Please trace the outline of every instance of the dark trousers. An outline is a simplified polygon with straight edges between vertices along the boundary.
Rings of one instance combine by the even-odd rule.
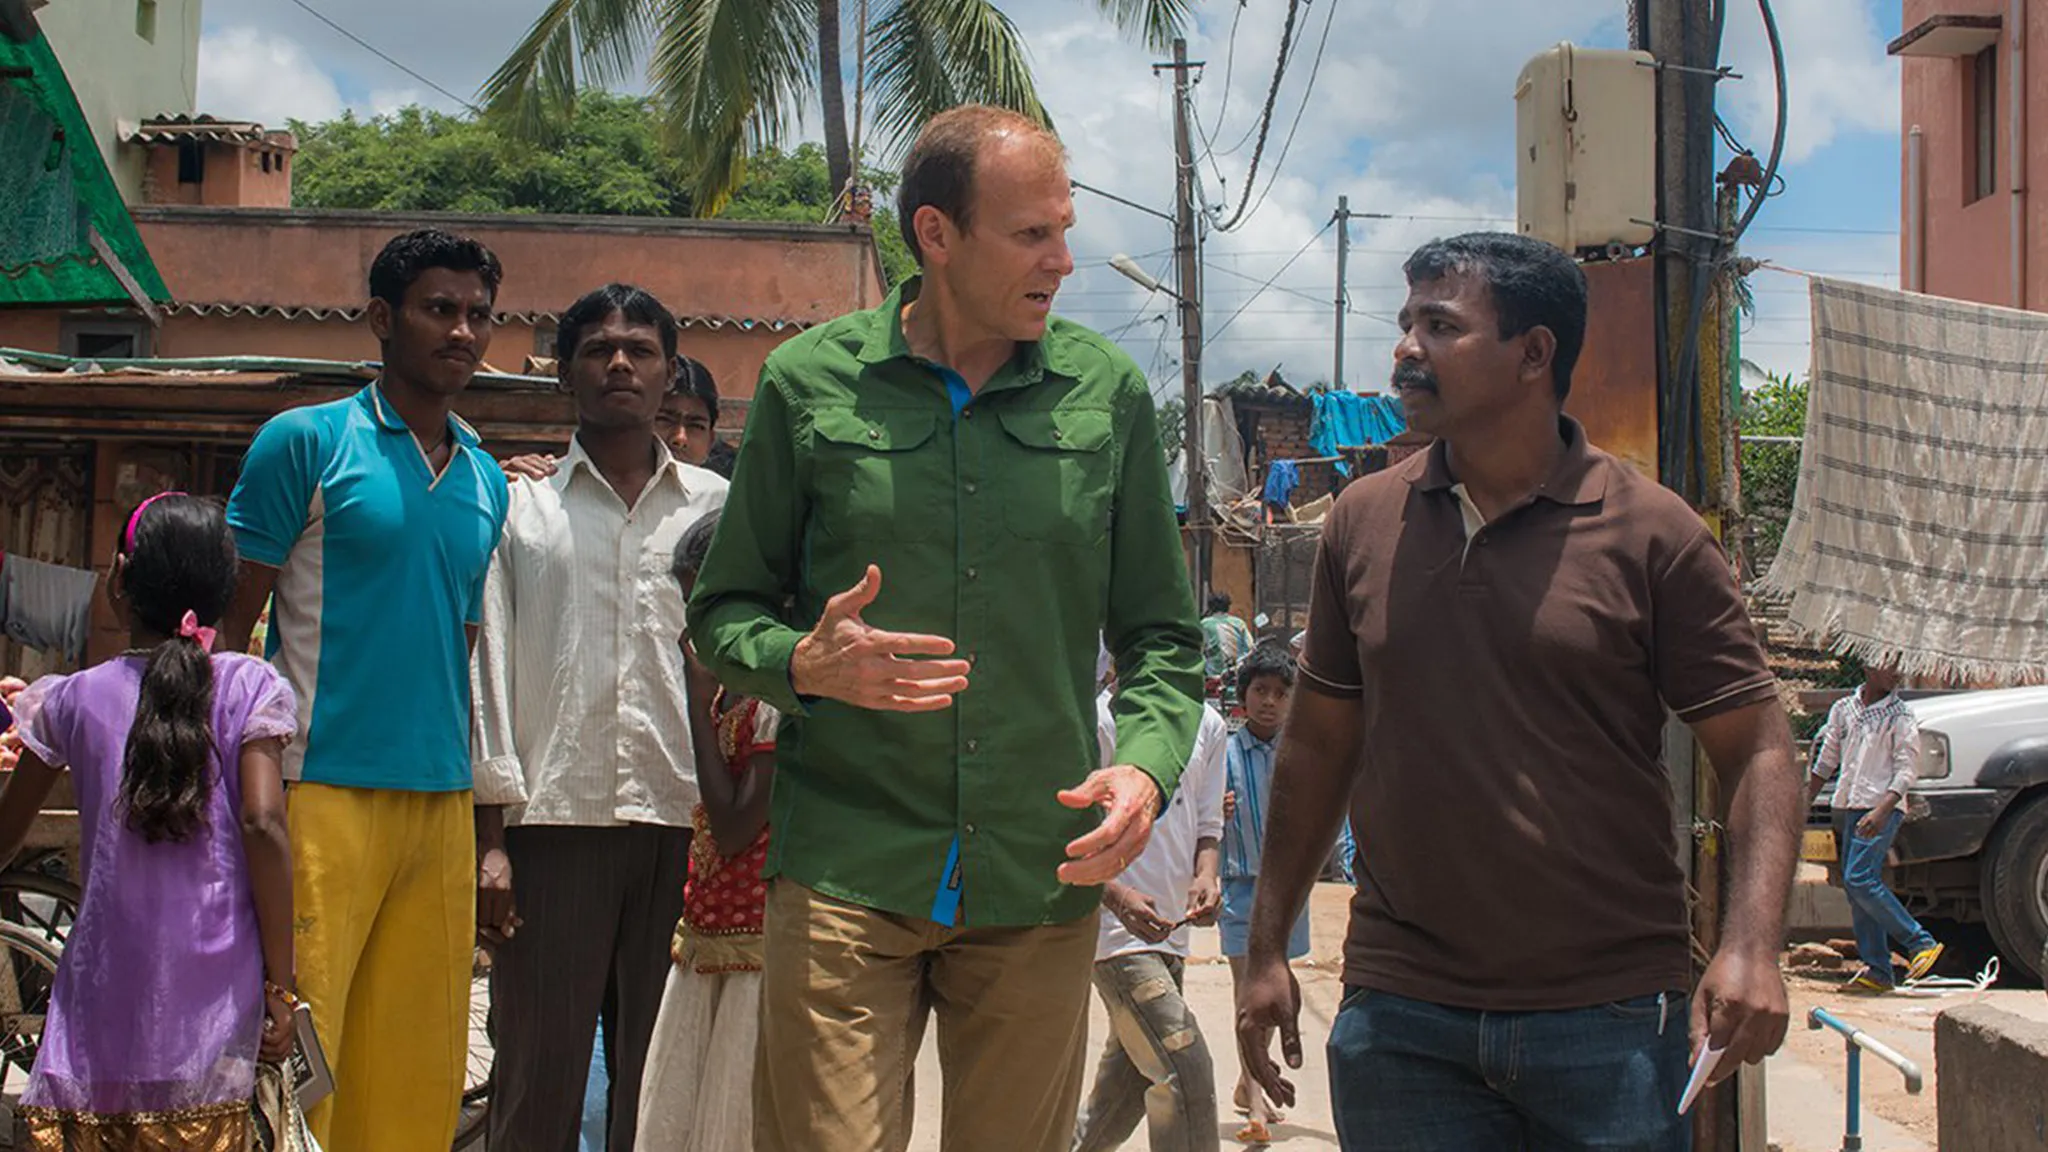
[[[1623,1152],[1689,1152],[1691,1119],[1675,1114],[1689,1073],[1688,1000],[1684,995],[1651,996],[1578,1010],[1526,1012],[1480,1012],[1436,1005],[1355,987],[1347,992],[1328,1046],[1336,1130],[1344,1152]]]
[[[597,1023],[603,1019],[610,1084],[608,1146],[611,1152],[631,1152],[645,1059],[671,962],[668,948],[682,907],[691,830],[630,824],[620,827],[521,826],[506,831],[515,903],[523,925],[495,952],[492,981],[492,1019],[496,1058],[488,1141],[493,1152],[575,1152]]]

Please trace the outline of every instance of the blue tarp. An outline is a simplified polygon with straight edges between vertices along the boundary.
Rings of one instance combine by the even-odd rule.
[[[1347,392],[1317,392],[1312,395],[1314,410],[1310,433],[1310,447],[1320,456],[1339,456],[1343,448],[1387,443],[1406,429],[1405,419],[1399,401],[1393,397],[1375,396],[1369,397]],[[1340,462],[1336,465],[1341,474],[1349,475],[1348,465]]]

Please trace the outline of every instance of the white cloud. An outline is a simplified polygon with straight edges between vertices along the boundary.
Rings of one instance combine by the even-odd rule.
[[[428,95],[416,86],[398,89],[379,89],[372,91],[367,102],[367,114],[371,116],[382,116],[392,114],[412,105],[421,104],[431,105]],[[445,99],[438,102],[445,104]]]
[[[345,106],[334,81],[299,44],[283,36],[243,25],[206,31],[199,46],[199,111],[224,118],[248,119],[281,128],[287,119],[318,121],[338,116]]]
[[[1773,5],[1788,65],[1788,127],[1784,163],[1800,163],[1844,133],[1859,132],[1897,133],[1901,113],[1900,66],[1888,55],[1871,6],[1864,0],[1781,0]],[[1757,4],[1736,0],[1731,6],[1724,32],[1723,59],[1745,78],[1724,82],[1721,99],[1746,144],[1762,156],[1767,152],[1773,128],[1776,100],[1771,55]]]

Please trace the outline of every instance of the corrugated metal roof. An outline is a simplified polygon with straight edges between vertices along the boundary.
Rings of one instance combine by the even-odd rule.
[[[353,322],[361,319],[365,310],[362,306],[329,307],[255,303],[178,301],[163,307],[166,315],[190,315],[204,317],[247,317],[323,321],[333,319]],[[678,323],[685,328],[695,327],[716,330],[732,326],[746,331],[764,327],[771,331],[802,330],[813,325],[812,321],[780,317],[748,317],[717,315],[678,315]],[[509,311],[496,314],[498,323],[516,322],[538,327],[558,323],[562,313],[555,311]]]
[[[296,139],[290,132],[267,130],[264,125],[255,122],[219,120],[209,115],[180,115],[147,118],[124,139],[129,143],[148,144],[176,143],[190,140],[225,143],[267,143],[287,149],[296,149]]]

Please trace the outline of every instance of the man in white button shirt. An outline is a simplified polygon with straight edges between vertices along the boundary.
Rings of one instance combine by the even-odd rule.
[[[1224,754],[1230,731],[1220,715],[1205,704],[1191,759],[1168,806],[1155,822],[1149,844],[1119,877],[1105,886],[1093,980],[1111,1019],[1111,1033],[1097,1068],[1094,1086],[1078,1120],[1073,1152],[1103,1152],[1122,1147],[1142,1117],[1148,1119],[1151,1152],[1191,1152],[1217,1149],[1219,1128],[1213,1063],[1196,1018],[1181,995],[1190,923],[1211,924],[1222,902],[1219,863],[1223,820]],[[1098,734],[1103,765],[1114,762],[1115,734],[1111,688],[1098,699]]]
[[[503,806],[509,875],[503,883],[518,912],[515,929],[495,943],[492,987],[496,1059],[489,1143],[494,1152],[560,1152],[575,1145],[594,1033],[602,1015],[611,1088],[608,1146],[615,1152],[630,1152],[644,1061],[669,965],[668,943],[681,907],[697,778],[689,732],[682,651],[685,603],[667,571],[675,545],[692,523],[724,503],[726,481],[675,459],[656,431],[656,414],[676,371],[676,322],[662,303],[641,289],[613,283],[578,300],[558,322],[557,373],[576,403],[578,430],[555,476],[513,479],[505,535],[490,567],[475,663],[475,785],[478,806]]]
[[[1846,985],[1850,992],[1885,993],[1896,987],[1890,940],[1897,939],[1909,960],[1905,979],[1924,977],[1944,949],[1911,915],[1886,884],[1883,871],[1889,848],[1904,817],[1899,809],[1916,778],[1919,750],[1918,723],[1897,692],[1900,674],[1893,668],[1871,667],[1860,690],[1835,702],[1821,735],[1821,749],[1809,777],[1809,800],[1819,795],[1830,775],[1840,774],[1830,805],[1845,890],[1850,900],[1856,940],[1863,967]]]

